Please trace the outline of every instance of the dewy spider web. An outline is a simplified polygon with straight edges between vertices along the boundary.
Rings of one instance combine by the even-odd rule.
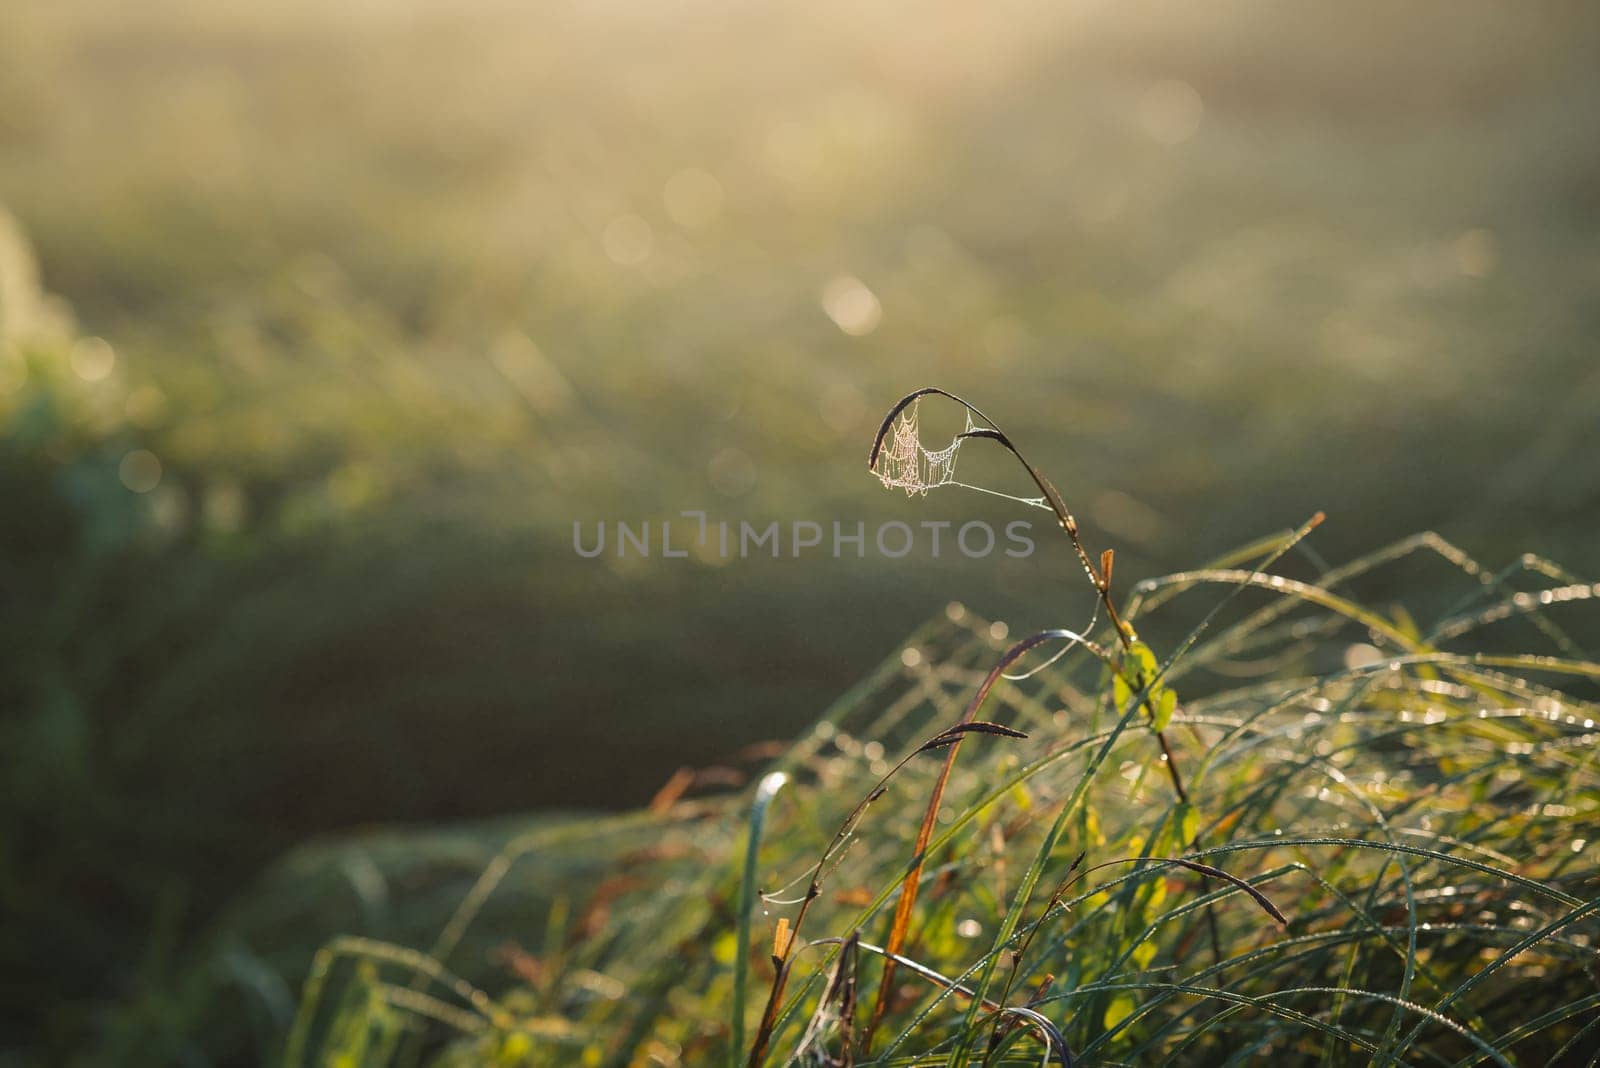
[[[964,431],[942,449],[932,450],[921,443],[919,428],[919,399],[911,403],[898,417],[879,454],[873,472],[885,488],[901,488],[909,495],[925,495],[932,490],[945,486],[954,486],[989,494],[1041,508],[1049,508],[1044,497],[1026,498],[959,481],[955,476],[955,465],[958,452],[968,439],[966,435],[980,428],[967,411]]]
[[[928,450],[920,441],[918,422],[920,399],[915,401],[897,418],[890,436],[879,455],[875,473],[885,488],[902,488],[910,495],[925,495],[932,489],[953,483],[956,456],[964,439],[958,437],[942,450]],[[975,428],[969,413],[966,418],[966,432]]]

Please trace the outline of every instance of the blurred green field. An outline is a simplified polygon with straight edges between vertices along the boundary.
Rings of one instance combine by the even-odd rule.
[[[865,449],[882,411],[906,389],[934,382],[990,407],[1058,480],[1096,543],[1119,546],[1119,575],[1173,570],[1326,509],[1317,551],[1338,560],[1422,528],[1436,528],[1493,566],[1533,550],[1589,576],[1600,570],[1600,360],[1600,20],[1589,5],[1105,5],[780,5],[370,1],[343,5],[20,0],[0,10],[0,639],[0,909],[0,1057],[60,1059],[133,1005],[168,991],[192,941],[263,865],[309,835],[375,822],[429,823],[550,808],[624,808],[647,800],[679,765],[727,761],[752,742],[791,735],[947,600],[961,600],[1019,630],[1076,619],[1088,606],[1059,547],[1030,560],[583,561],[571,551],[572,522],[662,520],[689,508],[749,521],[1015,518],[1014,506],[948,491],[911,506],[865,477]]]

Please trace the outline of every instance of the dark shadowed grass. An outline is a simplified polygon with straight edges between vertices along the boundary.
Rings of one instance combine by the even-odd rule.
[[[780,755],[749,795],[668,800],[651,816],[592,825],[590,835],[513,843],[490,864],[426,953],[365,939],[339,939],[317,955],[288,1044],[287,1064],[818,1065],[1253,1063],[1504,1064],[1583,1063],[1600,1025],[1600,880],[1592,860],[1600,834],[1596,664],[1563,628],[1600,590],[1532,557],[1496,574],[1430,534],[1334,569],[1295,549],[1312,523],[1192,571],[1144,581],[1114,599],[1110,553],[1095,567],[1053,485],[1028,466],[1102,600],[1091,623],[1006,643],[1006,631],[953,604]],[[587,888],[498,934],[519,948],[498,975],[459,951],[480,910],[528,869],[607,849],[617,857]],[[1440,615],[1364,603],[1351,591],[1378,569],[1414,566],[1421,553],[1443,557],[1457,574]],[[993,424],[983,437],[1017,451]]]

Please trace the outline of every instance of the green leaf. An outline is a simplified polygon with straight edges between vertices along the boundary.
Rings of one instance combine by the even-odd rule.
[[[1158,663],[1152,650],[1144,642],[1133,642],[1129,648],[1120,665],[1120,670],[1114,675],[1113,686],[1114,700],[1119,710],[1125,707],[1135,694],[1154,678],[1158,669]]]
[[[1139,691],[1148,686],[1147,702],[1153,716],[1152,725],[1155,730],[1166,730],[1177,707],[1176,694],[1161,684],[1151,685],[1159,670],[1159,664],[1151,648],[1143,642],[1134,642],[1129,648],[1113,678],[1113,697],[1119,710],[1125,707]]]
[[[1159,687],[1157,692],[1151,696],[1155,711],[1153,725],[1155,730],[1165,730],[1170,722],[1176,708],[1177,701],[1175,692],[1165,687]]]

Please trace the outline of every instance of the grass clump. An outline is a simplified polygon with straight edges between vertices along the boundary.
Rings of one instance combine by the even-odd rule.
[[[1090,553],[1061,494],[996,424],[936,389],[909,396],[885,420],[872,454],[920,396],[935,394],[968,409],[966,440],[995,444],[1021,463],[1081,564],[1095,601],[1089,621],[1005,643],[1006,630],[952,604],[766,768],[753,793],[711,798],[667,797],[652,815],[598,824],[583,839],[513,844],[491,864],[427,953],[347,937],[319,953],[289,1041],[288,1064],[395,1063],[533,1065],[961,1065],[1201,1063],[1580,1064],[1600,1039],[1600,976],[1595,947],[1600,880],[1592,860],[1600,830],[1595,689],[1600,670],[1556,614],[1600,591],[1532,556],[1493,574],[1438,537],[1425,534],[1338,568],[1327,567],[1302,542],[1321,517],[1199,568],[1117,588],[1112,553]],[[517,944],[497,978],[457,952],[478,911],[522,866],[559,863],[561,850],[616,849],[609,873],[505,938]],[[1458,590],[1431,584],[1428,613],[1364,603],[1359,591],[1378,571],[1431,557],[1447,562]]]

